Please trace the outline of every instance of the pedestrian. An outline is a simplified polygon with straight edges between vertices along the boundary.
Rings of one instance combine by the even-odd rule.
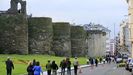
[[[47,75],[51,75],[51,64],[49,59],[48,62],[46,65]]]
[[[60,63],[61,71],[61,75],[65,75],[66,62],[64,58]]]
[[[41,72],[43,74],[41,67],[39,62],[37,61],[35,66],[33,67],[34,73],[34,75],[41,75]]]
[[[36,64],[36,60],[34,58],[33,60],[33,66],[37,65]]]
[[[93,58],[90,58],[91,69],[93,69],[94,65],[94,61]]]
[[[74,75],[77,75],[77,72],[79,63],[77,59],[77,58],[76,56],[73,64],[74,66]]]
[[[103,59],[103,63],[104,65],[106,61],[104,57]]]
[[[108,59],[107,55],[105,60],[107,61],[107,64],[109,62]]]
[[[102,57],[99,58],[100,63],[102,63]]]
[[[67,75],[71,75],[71,62],[69,58],[66,58],[66,65],[67,71]]]
[[[89,63],[89,59],[87,57],[86,62],[87,66]]]
[[[96,68],[98,65],[98,59],[96,57],[95,60]]]
[[[14,65],[11,59],[10,60],[9,56],[5,62],[6,66],[7,75],[12,75],[12,69],[14,69]]]
[[[109,65],[111,62],[111,57],[108,57]]]
[[[55,62],[56,61],[53,61],[51,67],[52,67],[53,75],[57,75],[58,66],[57,65]]]
[[[34,75],[33,67],[34,67],[32,62],[30,61],[28,64],[27,70],[28,74],[29,75]]]

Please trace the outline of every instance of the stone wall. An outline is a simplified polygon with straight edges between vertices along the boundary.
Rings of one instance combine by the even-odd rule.
[[[67,22],[57,22],[52,24],[52,19],[47,17],[32,17],[32,15],[30,15],[28,16],[26,12],[26,1],[20,0],[11,0],[10,4],[10,8],[6,11],[0,11],[0,53],[15,54],[53,54],[59,56],[85,56],[88,50],[88,55],[93,56],[100,56],[106,53],[103,52],[104,48],[105,50],[105,43],[106,45],[105,39],[106,39],[104,35],[99,31],[98,30],[98,34],[94,32],[90,32],[86,34],[86,32],[83,27],[84,26],[72,26]],[[18,5],[20,2],[21,8],[22,9],[18,9]],[[87,36],[87,38],[86,40],[86,36]]]
[[[29,33],[28,31],[29,35],[29,52],[32,54],[47,54],[51,53],[51,49],[52,43],[53,39],[52,41],[53,35],[53,30],[52,23],[52,19],[47,17],[30,17],[32,18],[28,18],[28,22],[29,28],[28,26]]]
[[[28,54],[28,26],[26,17],[22,14],[11,15],[11,14],[9,15],[1,15],[0,18],[0,53],[6,53],[13,54],[11,53],[22,54]]]
[[[71,26],[71,49],[72,55],[73,57],[78,56],[85,56],[86,50],[85,40],[86,36],[86,32],[83,28],[82,26]]]
[[[70,24],[66,22],[55,22],[57,23],[53,23],[53,35],[54,33],[53,40],[53,48],[52,49],[55,53],[55,55],[60,56],[71,56],[71,47],[70,32]]]
[[[93,31],[88,31],[87,34],[88,34],[87,38],[88,46],[88,56],[91,57],[100,57],[105,55],[106,48],[106,44],[104,43],[106,43],[106,39],[104,33],[105,32],[99,31],[91,30]]]

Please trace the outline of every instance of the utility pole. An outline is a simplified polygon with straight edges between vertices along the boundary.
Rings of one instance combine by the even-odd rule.
[[[114,51],[113,51],[116,56],[117,52],[116,47],[116,41],[117,43],[116,39],[117,40],[115,33],[115,23],[114,25]]]

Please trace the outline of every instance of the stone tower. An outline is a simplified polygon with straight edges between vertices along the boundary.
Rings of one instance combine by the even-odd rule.
[[[26,13],[26,1],[18,0],[11,0],[11,6],[8,10],[3,13],[0,13],[0,53],[16,54],[28,54],[28,27]],[[21,5],[21,9],[18,10],[18,8],[17,10],[18,6],[19,2]]]
[[[26,1],[20,0],[11,0],[10,3],[10,7],[7,12],[13,14],[19,13],[26,14]],[[18,5],[20,2],[21,8],[22,9],[18,9]]]
[[[71,41],[70,38],[71,40],[70,34],[71,36],[70,28],[71,30],[71,27],[69,23],[70,22],[54,22],[53,25],[53,46],[52,50],[54,51],[55,55],[60,56],[67,56],[65,57],[71,56]]]

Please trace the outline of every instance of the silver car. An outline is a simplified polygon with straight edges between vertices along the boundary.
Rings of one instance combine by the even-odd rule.
[[[128,62],[128,70],[131,72],[133,72],[132,68],[133,70],[133,59],[130,59]]]
[[[125,65],[125,69],[130,71],[131,72],[132,71],[133,59],[132,58],[128,58],[128,60],[127,60]]]

